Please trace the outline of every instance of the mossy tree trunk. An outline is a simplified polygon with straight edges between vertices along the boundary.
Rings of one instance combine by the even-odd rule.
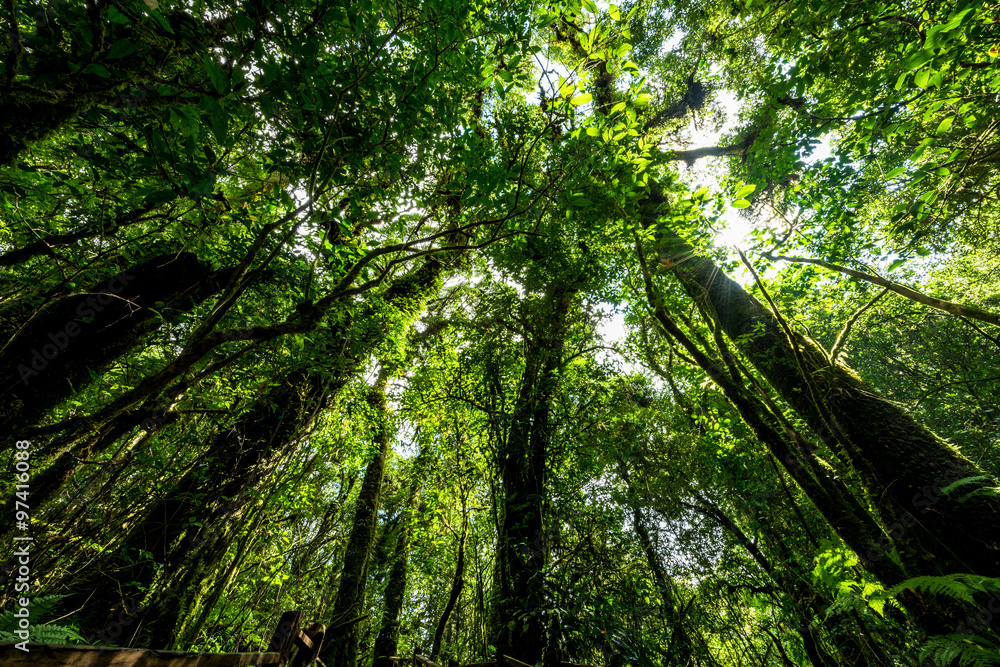
[[[698,347],[673,320],[653,286],[651,274],[644,258],[640,256],[646,285],[647,296],[654,315],[666,334],[678,341],[697,363],[722,390],[727,399],[736,407],[743,419],[849,548],[862,556],[893,544],[893,534],[884,532],[841,480],[832,479],[816,461],[814,445],[774,413],[772,409],[723,368],[722,363]],[[898,599],[925,629],[933,633],[948,631],[960,622],[961,612],[946,600],[935,600],[932,605],[910,593],[904,593]],[[886,557],[867,559],[864,564],[887,588],[907,579],[907,574],[899,564],[885,552]]]
[[[358,495],[352,526],[345,552],[323,652],[322,661],[332,667],[356,667],[369,563],[375,538],[386,459],[393,436],[385,393],[386,387],[394,366],[383,365],[376,382],[368,391],[365,399],[376,421],[372,438],[373,452],[366,469]]]
[[[501,484],[503,493],[497,559],[499,593],[497,650],[500,656],[507,655],[532,665],[542,659],[546,646],[545,618],[539,613],[544,607],[543,571],[548,555],[546,527],[547,458],[554,427],[551,421],[552,402],[558,385],[569,312],[577,291],[565,283],[550,286],[548,293],[535,314],[532,330],[526,333],[524,369],[507,437],[499,456]]]
[[[430,659],[435,662],[440,654],[445,629],[461,595],[464,585],[466,546],[468,534],[468,510],[466,502],[463,497],[463,506],[462,531],[460,535],[454,574],[447,601],[436,627],[432,644]]]
[[[623,460],[619,458],[619,471],[628,491],[633,527],[660,595],[662,612],[671,630],[670,640],[666,650],[665,665],[675,665],[697,663],[699,659],[693,642],[684,625],[684,616],[679,608],[676,594],[677,588],[673,580],[666,572],[660,560],[646,525],[646,521],[634,489],[628,468]],[[709,664],[715,664],[711,657],[703,655],[699,658]]]
[[[379,420],[373,439],[376,451],[363,480],[351,533],[349,539],[342,571],[321,658],[330,667],[356,667],[358,652],[359,628],[351,613],[360,609],[363,603],[368,562],[372,548],[386,454],[391,440],[384,392],[389,373],[403,361],[395,359],[389,366],[383,365],[379,379],[367,395],[367,401]],[[399,334],[409,329],[426,306],[428,299],[439,291],[446,272],[465,261],[466,251],[457,251],[443,255],[431,255],[419,268],[393,283],[382,298],[399,313],[392,327]],[[382,336],[388,335],[387,330],[381,329]]]
[[[108,19],[109,4],[78,6],[72,3],[50,3],[45,6],[10,2],[5,22],[12,25],[4,51],[5,79],[0,88],[0,167],[13,163],[26,148],[52,134],[95,106],[114,108],[130,105],[152,106],[169,103],[171,96],[162,94],[153,83],[183,78],[187,86],[208,88],[204,71],[186,68],[185,59],[208,52],[224,33],[224,20],[204,21],[178,8],[160,10],[170,28],[152,35],[133,24],[123,25]],[[111,46],[131,42],[130,56],[113,55]],[[81,52],[102,73],[79,67]],[[35,29],[21,36],[17,24],[32,24]],[[263,10],[267,3],[255,3],[255,9]]]
[[[389,658],[397,654],[400,629],[400,621],[408,576],[409,553],[413,516],[418,510],[420,499],[420,491],[423,481],[423,452],[416,458],[414,475],[409,492],[407,503],[399,522],[390,570],[384,593],[383,612],[380,628],[373,647],[373,667],[391,667],[392,663]]]
[[[229,524],[239,519],[249,498],[247,491],[256,487],[266,478],[276,461],[308,426],[321,404],[326,386],[300,371],[276,387],[239,418],[231,428],[221,431],[198,461],[163,498],[156,502],[124,540],[115,557],[81,582],[80,589],[70,597],[68,609],[85,608],[80,624],[85,633],[99,634],[112,615],[123,606],[127,608],[141,606],[141,622],[133,623],[133,629],[143,635],[140,645],[161,648],[171,647],[179,610],[187,609],[186,598],[196,593],[190,586],[165,589],[146,595],[159,569],[176,574],[177,579],[185,578],[178,571],[183,563],[187,571],[198,570],[221,557],[228,546]],[[203,557],[189,559],[196,552]]]
[[[1000,500],[995,481],[955,449],[917,421],[897,405],[881,397],[843,364],[831,362],[824,351],[791,328],[784,328],[778,317],[707,258],[697,255],[681,238],[669,233],[662,237],[659,253],[686,291],[715,315],[718,325],[774,388],[833,450],[843,454],[879,513],[889,538],[858,554],[869,565],[889,558],[888,551],[894,544],[910,576],[963,572],[992,577],[1000,577]],[[665,200],[654,194],[645,204],[644,217],[656,219],[655,208]],[[964,479],[960,493],[946,494],[943,488]]]
[[[13,434],[35,425],[48,411],[92,381],[95,372],[99,374],[138,344],[143,336],[156,327],[154,310],[172,309],[187,310],[221,288],[221,274],[212,270],[191,253],[173,253],[156,257],[91,286],[82,292],[59,299],[19,326],[0,354],[0,399],[12,407],[0,416],[0,429]]]

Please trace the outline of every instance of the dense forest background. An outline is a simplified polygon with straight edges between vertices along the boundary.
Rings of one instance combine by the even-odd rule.
[[[11,639],[17,565],[13,535],[30,535],[33,623],[51,640],[206,651],[259,650],[286,609],[329,626],[321,660],[330,667],[385,666],[386,656],[420,654],[466,664],[508,655],[532,664],[801,667],[1000,664],[1000,66],[1000,4],[965,0],[648,0],[598,5],[592,0],[254,0],[238,4],[208,0],[6,0],[0,78],[0,417],[3,445],[1,639]]]

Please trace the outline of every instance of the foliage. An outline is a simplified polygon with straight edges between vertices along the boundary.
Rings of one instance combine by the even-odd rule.
[[[978,0],[916,4],[903,0],[638,0],[605,5],[586,0],[404,0],[133,3],[7,2],[0,96],[0,370],[10,471],[30,439],[33,618],[69,613],[66,626],[34,625],[39,638],[216,651],[257,650],[284,609],[301,609],[348,647],[325,664],[378,666],[383,637],[398,656],[443,646],[438,661],[483,662],[506,650],[530,663],[552,659],[591,665],[775,665],[996,664],[997,618],[982,617],[996,591],[1000,545],[984,528],[999,515],[1000,427],[996,325],[925,305],[913,292],[995,315],[1000,308],[997,153],[997,6]],[[752,229],[738,252],[723,246],[716,231],[739,216]],[[5,531],[20,482],[3,478]],[[692,168],[712,158],[716,176]],[[894,284],[885,294],[863,275]],[[128,275],[136,293],[115,288]]]
[[[83,644],[87,643],[85,638],[79,635],[76,628],[70,626],[56,625],[50,617],[55,616],[57,607],[64,596],[56,595],[32,597],[27,608],[30,615],[30,641],[34,643],[53,644]],[[0,641],[9,642],[19,642],[23,639],[13,632],[19,627],[19,619],[15,617],[15,609],[11,609],[0,615]]]

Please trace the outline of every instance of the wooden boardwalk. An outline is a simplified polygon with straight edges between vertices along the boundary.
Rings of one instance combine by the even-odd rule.
[[[314,663],[324,667],[318,656],[322,646],[326,628],[320,623],[303,624],[304,612],[284,612],[266,651],[257,653],[202,653],[71,645],[60,645],[28,643],[28,653],[16,648],[14,642],[0,643],[0,664],[4,667],[280,667],[306,667]],[[415,654],[411,657],[391,657],[387,660],[395,667],[443,667],[423,656]],[[468,664],[462,667],[535,667],[506,655],[499,661]],[[570,662],[560,662],[558,667],[590,667]]]
[[[326,627],[318,623],[303,624],[303,612],[286,612],[281,618],[266,652],[254,653],[199,653],[72,645],[60,645],[28,643],[28,652],[17,649],[14,642],[0,643],[0,665],[7,667],[206,667],[303,667],[317,661]]]

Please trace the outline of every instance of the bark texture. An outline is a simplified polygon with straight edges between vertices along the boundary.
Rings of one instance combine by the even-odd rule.
[[[418,509],[422,479],[418,465],[411,487],[405,515],[401,517],[389,574],[384,594],[383,613],[380,629],[375,641],[373,653],[373,667],[390,667],[393,663],[388,658],[397,654],[400,629],[400,621],[408,575],[408,560],[411,531],[412,514]]]
[[[128,535],[114,557],[82,582],[77,593],[71,596],[67,609],[85,608],[79,622],[83,631],[97,635],[121,607],[141,607],[141,623],[133,623],[139,645],[157,648],[172,648],[175,628],[187,609],[189,600],[197,592],[189,574],[202,572],[219,561],[228,547],[229,526],[242,516],[251,496],[246,492],[265,480],[277,460],[309,424],[322,400],[324,385],[301,372],[272,389],[237,420],[231,428],[219,432],[202,457],[163,498],[157,501]],[[162,586],[147,598],[146,591],[161,570],[182,585]]]
[[[873,541],[871,534],[859,541],[844,522],[832,517],[831,512],[848,509],[839,502],[828,503],[842,494],[820,494],[803,487],[841,536],[860,556],[863,563],[887,585],[899,580],[889,554],[895,546],[907,577],[963,572],[992,577],[1000,576],[1000,504],[995,481],[960,453],[896,405],[880,397],[846,366],[831,360],[823,350],[782,323],[778,316],[669,230],[661,234],[659,252],[661,261],[778,393],[851,468],[879,515],[886,534]],[[653,224],[666,200],[655,191],[642,207],[643,224]],[[963,479],[961,493],[945,493],[945,486]],[[800,485],[807,480],[783,460],[786,469]],[[940,619],[929,624],[946,629],[952,622]]]
[[[187,309],[221,288],[223,272],[214,272],[191,253],[173,253],[156,257],[91,286],[80,293],[63,297],[53,302],[25,322],[4,323],[3,329],[15,331],[0,355],[0,399],[12,408],[0,416],[0,428],[13,434],[36,424],[50,409],[91,382],[95,373],[100,374],[156,327],[154,309]]]
[[[503,506],[497,558],[500,595],[498,614],[499,628],[497,644],[498,653],[532,664],[542,659],[546,645],[545,623],[538,612],[543,606],[543,571],[548,555],[545,518],[547,469],[546,461],[554,427],[550,418],[553,398],[558,386],[568,315],[577,290],[565,284],[551,286],[545,301],[538,310],[525,353],[525,365],[514,412],[500,459]]]
[[[447,602],[436,627],[432,646],[430,660],[436,661],[441,651],[444,632],[453,611],[461,595],[464,585],[465,553],[468,530],[467,515],[463,507],[463,521],[462,532],[460,537],[454,575]]]
[[[375,538],[386,459],[393,434],[390,424],[385,392],[391,370],[383,366],[375,385],[367,392],[366,401],[377,421],[372,439],[373,451],[360,488],[351,529],[346,548],[335,600],[328,625],[329,633],[321,660],[332,667],[353,667],[357,664],[360,634],[360,624],[362,620],[369,563]]]

